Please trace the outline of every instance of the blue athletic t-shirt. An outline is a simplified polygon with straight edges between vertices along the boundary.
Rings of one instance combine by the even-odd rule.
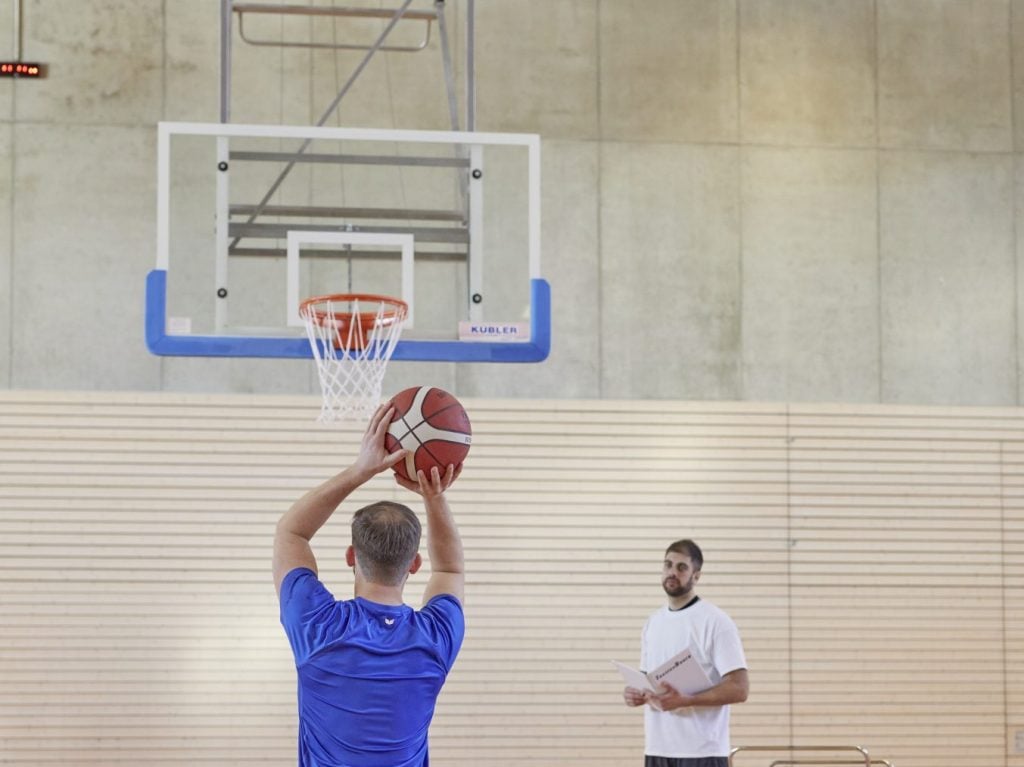
[[[310,569],[296,567],[285,576],[280,591],[281,619],[293,651],[298,675],[299,739],[299,767],[428,767],[427,734],[439,692],[461,646],[465,628],[462,607],[453,595],[439,595],[418,611],[410,607],[378,604],[364,599],[336,600]]]

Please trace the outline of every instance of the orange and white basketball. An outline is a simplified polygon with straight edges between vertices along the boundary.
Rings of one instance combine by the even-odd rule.
[[[406,448],[411,454],[394,466],[395,473],[414,482],[418,471],[422,469],[429,479],[431,467],[437,466],[443,477],[448,465],[457,465],[463,462],[470,449],[472,432],[469,417],[459,401],[449,393],[434,387],[413,387],[397,393],[388,404],[396,409],[385,438],[385,446],[390,453]]]

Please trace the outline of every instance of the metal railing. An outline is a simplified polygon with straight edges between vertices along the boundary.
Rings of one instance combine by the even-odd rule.
[[[771,753],[786,752],[790,754],[794,752],[830,753],[845,752],[858,752],[862,757],[852,761],[791,760],[773,762],[772,765],[793,764],[839,764],[862,765],[868,767],[879,762],[873,762],[867,749],[860,746],[851,745],[751,745],[731,748],[729,759],[730,767],[734,766],[736,762],[736,755],[741,752],[764,752]]]
[[[811,759],[809,760],[776,760],[770,763],[769,767],[787,767],[791,765],[813,765],[817,766],[834,765],[860,765],[864,763],[860,760],[821,760]],[[881,765],[884,767],[893,767],[892,762],[884,759],[871,759],[869,764],[874,765]]]

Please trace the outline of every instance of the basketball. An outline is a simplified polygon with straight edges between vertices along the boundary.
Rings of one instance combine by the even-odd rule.
[[[399,392],[387,403],[396,409],[385,438],[385,448],[392,453],[404,448],[411,451],[408,457],[394,466],[394,470],[398,475],[415,482],[417,471],[423,470],[429,480],[431,467],[437,466],[443,477],[448,465],[457,465],[465,459],[471,444],[471,425],[466,411],[454,396],[438,388],[426,387],[412,387]]]

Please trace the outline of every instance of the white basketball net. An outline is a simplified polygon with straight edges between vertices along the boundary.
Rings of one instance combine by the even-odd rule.
[[[341,420],[367,420],[379,405],[386,366],[398,342],[407,313],[407,306],[400,301],[372,300],[350,296],[330,296],[305,301],[300,310],[316,363],[322,392],[322,409],[318,419],[322,424]],[[366,322],[351,320],[347,317],[357,318],[362,316]],[[345,306],[336,310],[336,304]]]

